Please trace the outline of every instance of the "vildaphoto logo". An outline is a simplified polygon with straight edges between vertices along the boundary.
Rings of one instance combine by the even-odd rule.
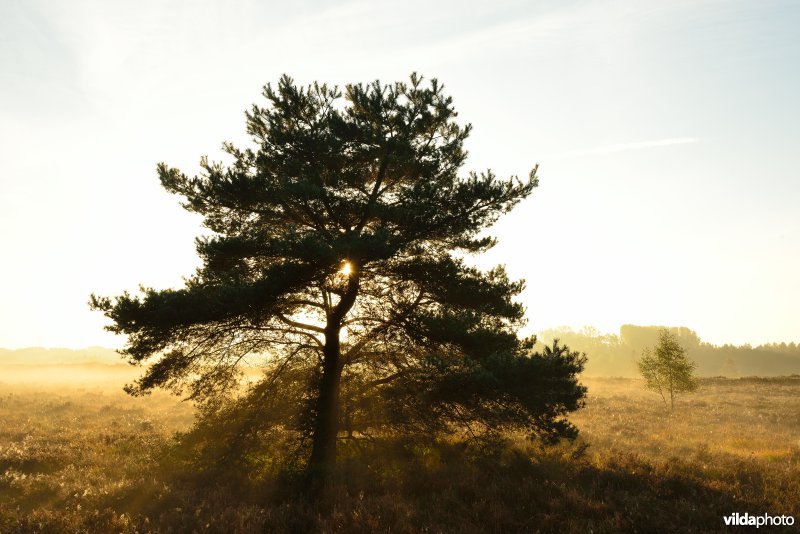
[[[754,526],[758,528],[761,526],[789,526],[794,525],[795,521],[793,516],[780,515],[770,516],[769,514],[757,515],[751,515],[747,513],[742,514],[738,513],[734,513],[723,517],[726,526]]]

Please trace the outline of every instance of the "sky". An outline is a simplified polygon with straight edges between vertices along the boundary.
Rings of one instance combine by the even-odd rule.
[[[198,172],[200,157],[220,158],[222,141],[248,145],[243,111],[262,99],[261,87],[287,73],[303,84],[316,80],[333,84],[404,80],[413,71],[444,82],[462,121],[473,124],[464,173],[490,168],[501,177],[526,174],[538,162],[541,187],[492,229],[500,244],[477,263],[483,267],[504,263],[512,277],[528,280],[521,300],[526,306],[529,332],[568,324],[616,332],[621,324],[688,326],[712,344],[800,341],[800,67],[800,1],[755,0],[428,2],[328,1],[266,2],[253,0],[207,1],[3,0],[0,11],[0,348],[122,346],[124,340],[102,330],[108,320],[87,308],[89,294],[114,295],[143,286],[177,288],[198,264],[193,239],[203,231],[198,220],[161,188],[154,168],[161,160],[190,174]]]

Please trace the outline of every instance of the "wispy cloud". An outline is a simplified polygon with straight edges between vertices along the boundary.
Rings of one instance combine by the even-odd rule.
[[[591,148],[569,151],[553,155],[553,157],[558,158],[593,155],[603,155],[621,152],[647,149],[678,145],[691,144],[699,142],[700,138],[688,137],[682,137],[680,138],[668,138],[656,140],[633,142],[599,146]]]

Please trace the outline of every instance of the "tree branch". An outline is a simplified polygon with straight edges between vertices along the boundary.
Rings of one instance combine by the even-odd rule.
[[[281,321],[286,324],[293,327],[312,331],[315,332],[324,334],[325,331],[324,328],[292,320],[287,318],[282,314],[276,312],[276,317]]]
[[[361,220],[355,229],[355,233],[358,234],[361,232],[368,221],[373,205],[377,198],[379,193],[381,184],[385,176],[388,165],[389,155],[388,148],[384,153],[376,178],[372,193],[370,195]]]

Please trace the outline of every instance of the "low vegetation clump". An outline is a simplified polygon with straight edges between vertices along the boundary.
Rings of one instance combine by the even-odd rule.
[[[510,434],[476,441],[462,437],[398,439],[342,440],[336,469],[326,493],[311,501],[305,496],[291,457],[282,456],[273,436],[261,436],[263,453],[253,453],[236,463],[213,458],[231,443],[216,436],[213,427],[195,423],[193,406],[165,395],[136,399],[95,386],[79,389],[0,386],[0,532],[487,532],[724,531],[723,516],[735,513],[797,515],[800,505],[800,427],[800,377],[775,379],[704,379],[698,393],[681,397],[675,415],[667,416],[637,379],[586,379],[589,392],[586,407],[572,417],[582,432],[577,442],[546,445]]]

